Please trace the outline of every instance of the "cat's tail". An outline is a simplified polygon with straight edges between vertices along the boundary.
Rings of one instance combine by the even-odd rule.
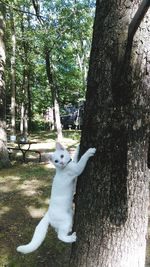
[[[24,245],[17,247],[17,251],[25,254],[28,253],[30,253],[36,250],[41,244],[44,240],[48,229],[49,223],[48,212],[47,212],[36,227],[31,242],[26,245]]]

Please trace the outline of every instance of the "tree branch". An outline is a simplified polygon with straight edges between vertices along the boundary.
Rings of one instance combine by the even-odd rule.
[[[150,6],[150,0],[143,0],[137,11],[132,20],[129,26],[128,33],[128,40],[131,40],[132,38],[132,41],[135,34],[143,19]]]
[[[2,0],[0,0],[0,3],[4,4],[5,6],[11,8],[16,11],[19,12],[30,15],[38,17],[36,16],[38,15],[31,12],[25,11],[17,7],[17,8],[14,6],[7,3]],[[48,20],[48,18],[44,16],[39,14],[38,16],[42,19]]]
[[[38,21],[39,19],[40,24],[43,24],[43,20],[41,16],[40,15],[40,7],[38,1],[39,0],[32,0],[32,3],[36,14]]]
[[[128,30],[127,42],[124,54],[118,61],[117,69],[115,66],[115,70],[113,76],[112,82],[113,84],[112,89],[114,97],[118,103],[125,103],[132,97],[131,82],[131,77],[127,74],[131,71],[130,68],[130,64],[132,49],[133,39],[147,11],[150,6],[150,0],[143,0],[140,5],[131,22],[129,25]],[[126,102],[125,101],[126,98]]]
[[[123,59],[123,69],[126,68],[126,64],[128,64],[130,60],[132,48],[132,44],[134,36],[135,36],[136,32],[142,21],[147,11],[150,6],[150,0],[143,0],[137,11],[134,16],[130,24],[129,25],[128,32],[127,43],[124,56]]]

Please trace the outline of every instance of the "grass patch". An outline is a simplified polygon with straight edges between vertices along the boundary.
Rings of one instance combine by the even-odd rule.
[[[49,131],[40,131],[42,132],[34,133],[30,134],[29,137],[29,138],[33,140],[34,138],[35,142],[37,140],[40,142],[44,142],[44,141],[48,142],[50,140],[56,140],[57,138],[56,132],[52,131],[51,132]],[[67,138],[78,141],[80,140],[81,132],[81,131],[77,130],[79,131],[73,130],[63,130],[63,137],[66,138]]]
[[[79,141],[80,140],[81,132],[82,131],[77,130],[79,131],[71,130],[64,130],[63,132],[63,136],[66,138],[71,138],[71,139]]]

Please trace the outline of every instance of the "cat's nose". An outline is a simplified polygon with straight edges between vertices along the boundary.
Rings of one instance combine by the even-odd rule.
[[[60,162],[61,165],[64,165],[64,162]]]

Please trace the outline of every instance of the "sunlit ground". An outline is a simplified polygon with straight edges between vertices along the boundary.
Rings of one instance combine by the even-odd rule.
[[[28,137],[29,141],[34,142],[30,147],[30,150],[40,151],[41,152],[41,156],[42,162],[49,162],[49,153],[55,150],[55,143],[57,138],[56,134],[53,132],[48,132],[42,131],[38,133],[30,134]],[[63,138],[61,142],[64,146],[65,147],[69,149],[70,151],[76,147],[79,142],[80,138],[80,131],[70,130],[66,130],[64,131],[63,132]],[[22,152],[19,150],[15,150],[11,151],[13,152],[10,156],[11,160],[14,164],[15,160],[16,162],[20,161],[20,163],[23,159]],[[28,151],[26,154],[26,162],[38,162],[39,156],[37,153]],[[18,147],[18,145],[14,143],[9,143],[8,146],[11,147]],[[21,145],[21,148],[26,149],[28,148],[28,145]]]

